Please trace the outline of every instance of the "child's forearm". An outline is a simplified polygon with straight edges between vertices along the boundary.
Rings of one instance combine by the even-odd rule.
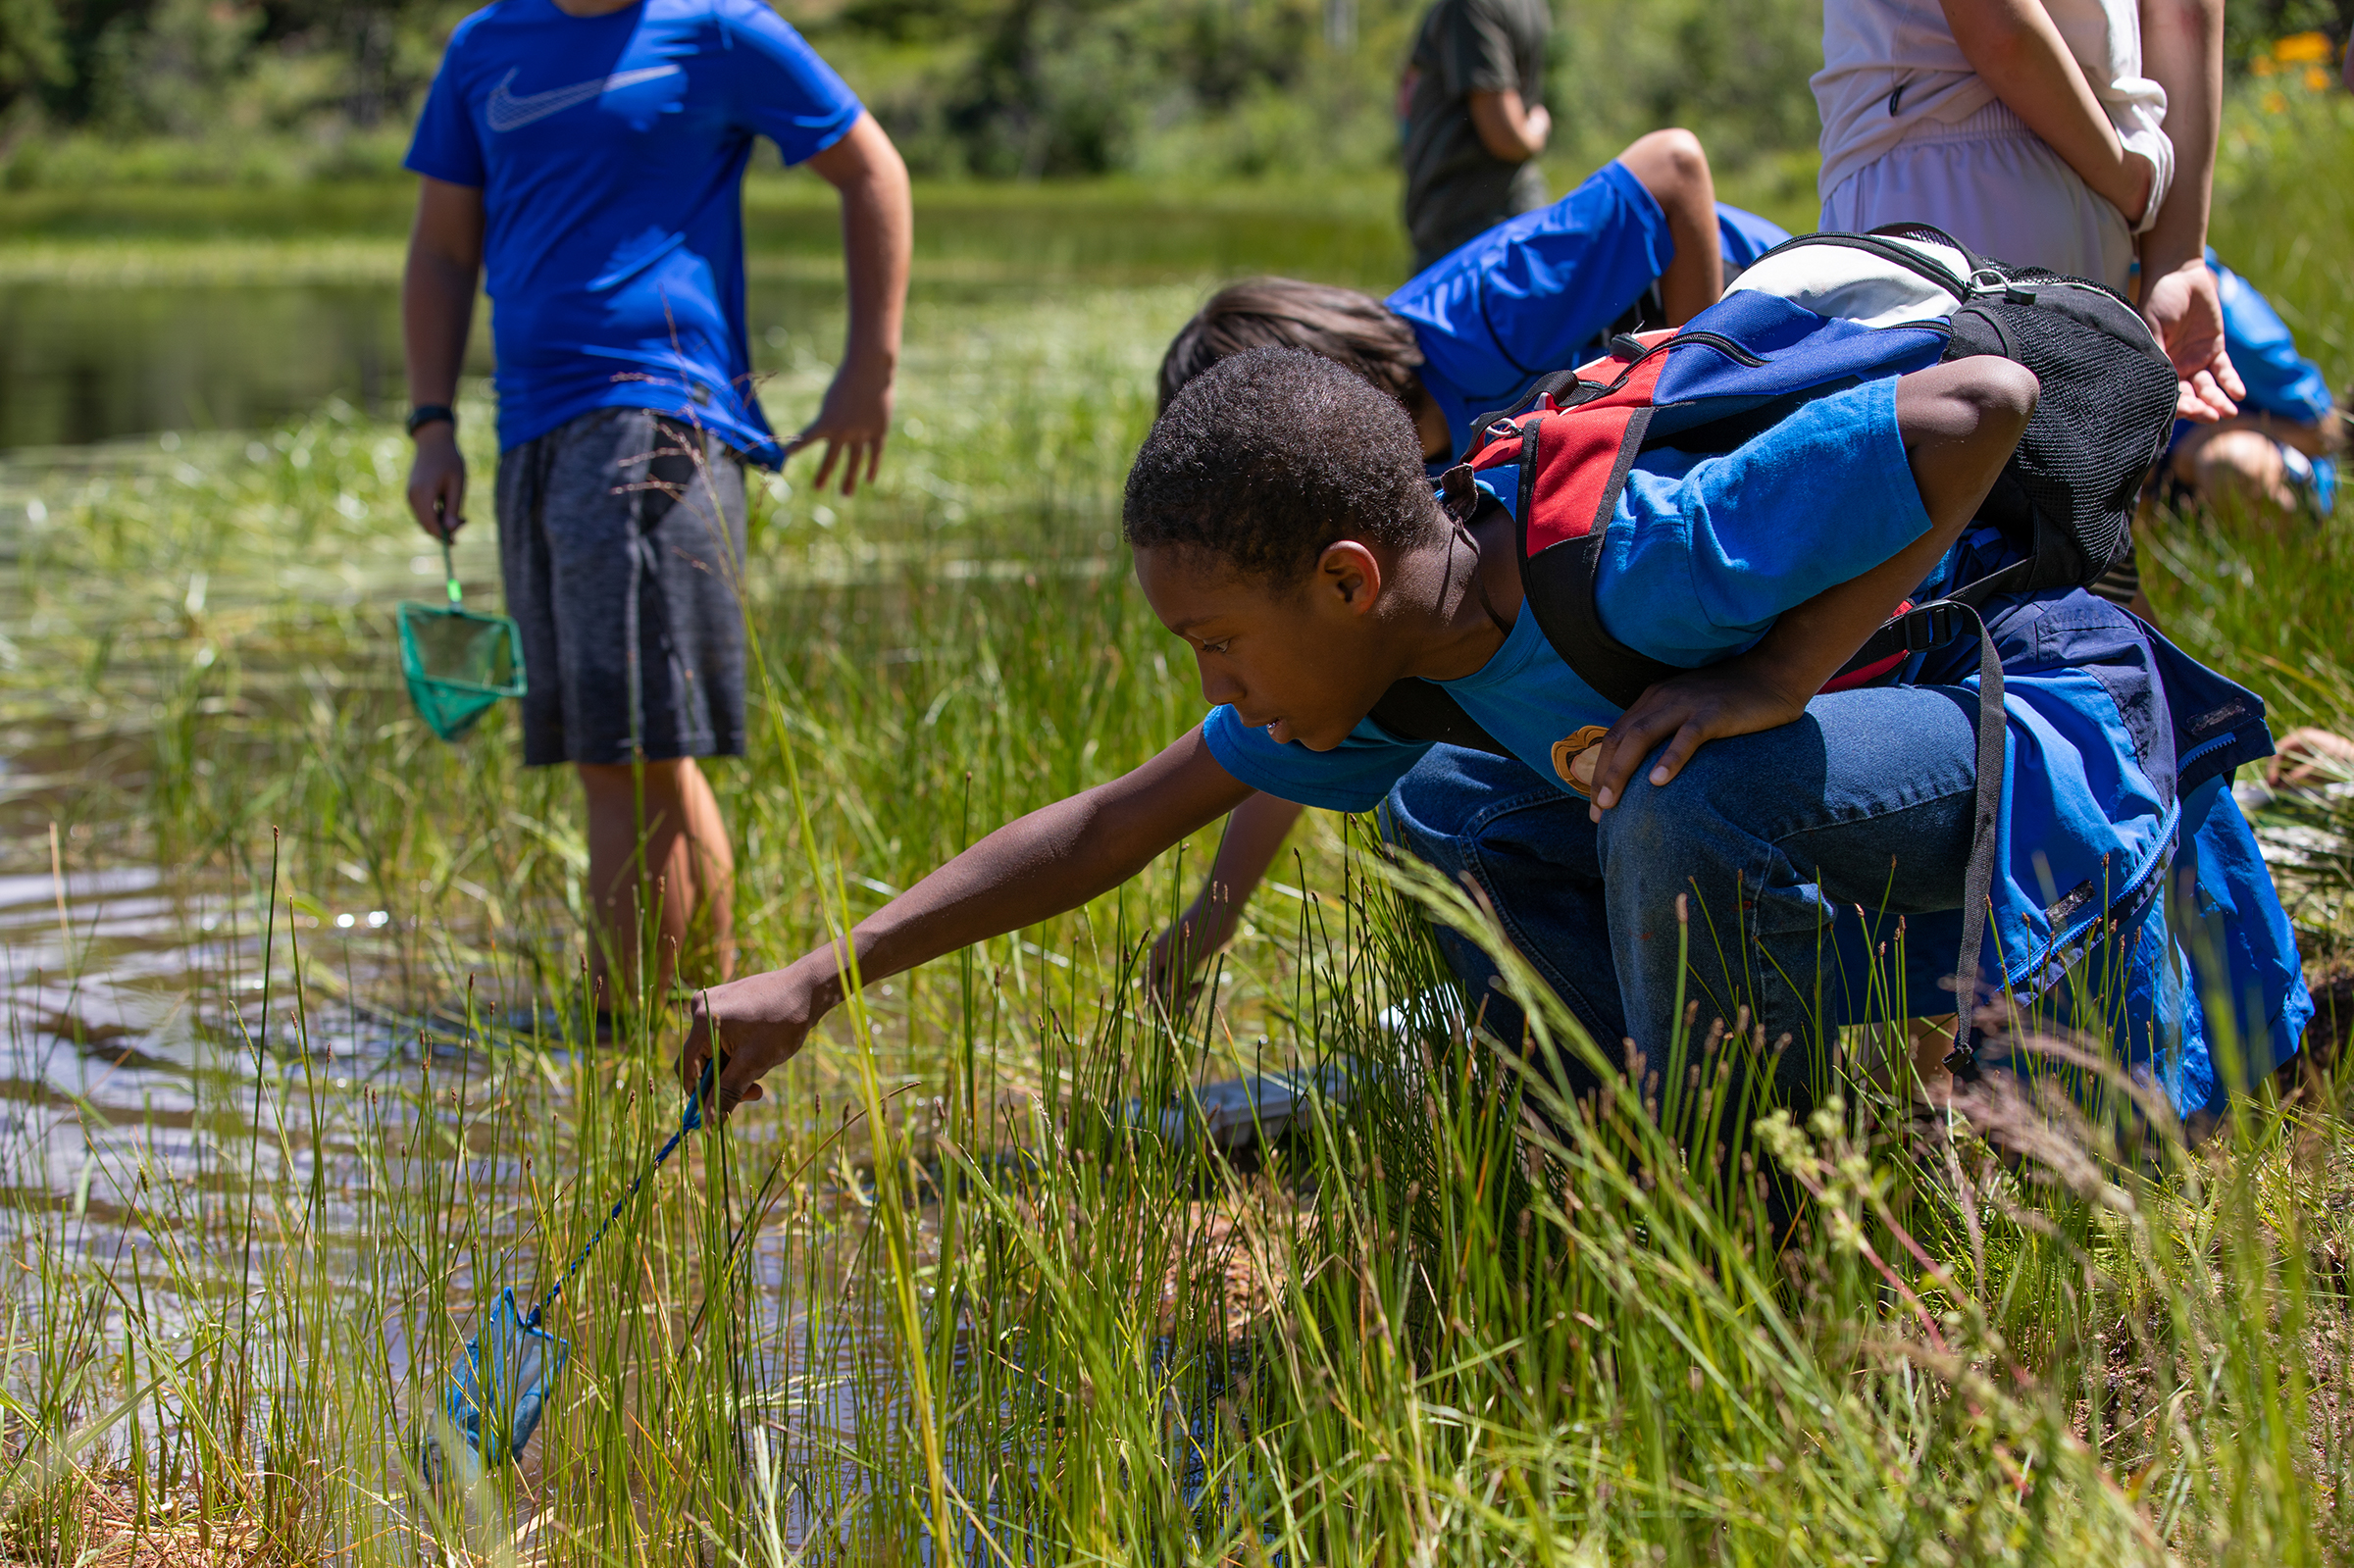
[[[997,831],[863,921],[850,933],[850,951],[830,942],[778,970],[700,992],[681,1066],[686,1083],[695,1083],[715,1039],[729,1060],[719,1085],[721,1102],[757,1097],[756,1079],[796,1052],[810,1028],[843,999],[844,977],[853,970],[863,986],[971,944],[1045,920],[1117,887],[1172,843],[1235,808],[1251,791],[1219,766],[1197,730],[1125,777],[1040,809]]]
[[[1667,325],[1679,326],[1719,298],[1723,292],[1721,237],[1718,230],[1712,172],[1699,137],[1686,129],[1670,128],[1649,133],[1628,146],[1616,160],[1641,182],[1663,209],[1674,254],[1658,280]]]
[[[2116,205],[2131,225],[2142,219],[2155,170],[2146,159],[2126,153],[2122,140],[2048,13],[2036,0],[1940,0],[1949,28],[1974,72],[2090,188]]]
[[[1804,701],[1819,690],[1923,579],[1970,525],[2017,445],[2036,403],[2034,375],[2010,360],[1980,355],[1901,377],[1896,387],[1896,419],[1930,528],[1883,564],[1788,610],[1748,656],[1763,677]]]
[[[2223,0],[2145,0],[2141,8],[2143,72],[2166,89],[2165,132],[2175,151],[2175,169],[2170,191],[2139,249],[2144,290],[2167,272],[2203,264],[2210,213],[2212,179],[2221,122]]]
[[[413,405],[449,405],[454,399],[472,320],[479,276],[484,221],[481,190],[428,178],[420,180],[419,200],[402,277],[401,313],[408,388]]]
[[[871,916],[852,932],[862,980],[891,975],[978,941],[1047,920],[1118,887],[1177,840],[1232,809],[1250,792],[1216,764],[1197,733],[1126,777],[1032,812],[990,835]],[[832,953],[822,949],[811,957],[831,961]]]
[[[1206,907],[1213,903],[1224,906],[1228,925],[1265,876],[1305,808],[1296,802],[1261,792],[1254,792],[1232,813],[1196,907]]]

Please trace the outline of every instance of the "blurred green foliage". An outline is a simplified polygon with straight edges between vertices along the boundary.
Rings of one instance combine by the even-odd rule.
[[[1325,179],[1375,177],[1395,161],[1395,82],[1426,0],[773,0],[874,108],[922,177],[1028,179],[1123,173],[1151,180]],[[0,0],[0,182],[16,188],[83,188],[93,184],[270,184],[393,175],[449,29],[472,6],[449,0]],[[1810,211],[1816,113],[1807,79],[1821,59],[1817,0],[1587,0],[1558,8],[1548,96],[1559,128],[1547,164],[1560,189],[1643,131],[1673,124],[1698,129],[1721,170]],[[2264,68],[2273,39],[2319,30],[2339,48],[2354,25],[2354,0],[2245,0],[2229,9],[2227,56],[2235,73]]]

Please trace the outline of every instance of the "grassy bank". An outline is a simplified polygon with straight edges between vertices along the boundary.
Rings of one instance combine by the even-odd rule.
[[[506,719],[449,748],[412,719],[391,664],[391,603],[435,591],[437,560],[399,514],[400,435],[338,406],[273,431],[142,442],[0,477],[11,524],[0,637],[8,1116],[0,1119],[0,1557],[31,1562],[2324,1562],[2354,1549],[2345,1504],[2353,1143],[2328,1096],[2248,1110],[2195,1154],[2159,1133],[2130,1156],[2066,1105],[1977,1104],[2025,1153],[1919,1141],[1856,1039],[1827,1054],[1838,1105],[1721,1168],[1687,1169],[1663,1138],[1726,1045],[1699,1039],[1656,1088],[1573,1111],[1425,1009],[1380,1016],[1437,984],[1422,912],[1482,922],[1321,818],[1258,902],[1207,997],[1182,1020],[1140,1007],[1132,957],[1211,847],[1202,839],[1092,907],[897,979],[837,1017],[756,1106],[646,1183],[547,1318],[571,1357],[524,1466],[435,1491],[412,1468],[455,1359],[502,1287],[536,1300],[676,1121],[668,1026],[648,1016],[617,1047],[574,1048],[585,853],[568,781],[523,771]],[[761,669],[753,754],[713,771],[741,847],[745,962],[770,964],[841,928],[996,822],[1139,760],[1200,714],[1183,652],[1144,610],[1113,538],[1118,481],[1151,410],[1150,369],[1215,258],[1178,278],[919,298],[885,481],[853,503],[810,493],[804,470],[758,488],[748,593]],[[2347,531],[2269,531],[2188,518],[2155,543],[2152,587],[2169,628],[2292,717],[2342,720]],[[1209,1162],[1156,1113],[1188,1085],[1239,1072],[1351,1063],[1358,1084],[1252,1175]],[[820,311],[774,352],[773,410],[810,406],[840,326]],[[2344,913],[2344,811],[2323,833],[2315,936]],[[1761,1235],[1756,1181],[1814,1200],[1794,1235]],[[1583,1049],[1526,973],[1513,974],[1549,1049]],[[458,549],[471,600],[490,595],[492,542],[479,524]],[[2315,195],[2313,248],[2344,255],[2354,225]],[[486,486],[488,410],[475,400],[462,425]],[[2235,196],[2231,250],[2276,243]],[[2343,312],[2302,281],[2291,309]]]

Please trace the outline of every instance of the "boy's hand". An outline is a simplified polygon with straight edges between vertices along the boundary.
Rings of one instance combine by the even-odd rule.
[[[2246,395],[2245,385],[2226,353],[2220,296],[2215,277],[2200,255],[2148,280],[2139,308],[2174,365],[2178,379],[2177,418],[2210,424],[2237,413],[2235,400]]]
[[[1583,776],[1590,757],[1592,801],[1589,818],[1599,823],[1602,812],[1617,804],[1636,770],[1663,740],[1666,740],[1648,777],[1654,786],[1666,785],[1707,740],[1762,732],[1795,721],[1805,712],[1807,698],[1749,656],[1669,678],[1648,688],[1618,719],[1601,742],[1572,761],[1572,774]]]
[[[822,493],[833,475],[838,461],[842,461],[841,493],[846,497],[853,495],[862,477],[867,483],[874,480],[889,430],[893,403],[894,368],[877,357],[852,356],[838,370],[816,419],[799,432],[786,450],[789,457],[819,441],[827,443],[813,486]]]
[[[692,1022],[679,1060],[682,1086],[691,1092],[699,1085],[705,1065],[716,1048],[722,1066],[713,1089],[711,1112],[722,1119],[740,1103],[763,1098],[759,1078],[796,1054],[812,1026],[825,1010],[797,965],[749,977],[697,992],[692,1001]]]
[[[407,499],[418,525],[436,541],[452,536],[464,525],[463,504],[467,479],[466,466],[451,424],[437,423],[423,427],[417,433],[415,453],[407,488]]]
[[[1208,909],[1197,901],[1157,937],[1148,955],[1145,977],[1147,998],[1173,1017],[1179,1015],[1200,988],[1203,961],[1230,939],[1236,920],[1231,903]]]

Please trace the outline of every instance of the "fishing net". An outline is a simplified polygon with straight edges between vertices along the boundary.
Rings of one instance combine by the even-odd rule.
[[[521,696],[527,689],[518,630],[512,619],[464,610],[446,539],[443,544],[449,603],[446,607],[411,601],[400,604],[397,619],[402,669],[408,688],[421,717],[440,739],[453,742],[468,733],[483,715],[503,698]]]
[[[454,1373],[446,1400],[446,1415],[468,1446],[490,1468],[521,1452],[539,1424],[547,1398],[568,1357],[568,1344],[539,1325],[537,1310],[526,1318],[509,1288],[490,1313],[490,1319],[466,1345],[464,1358]]]
[[[428,1483],[440,1486],[448,1474],[440,1437],[451,1431],[486,1470],[519,1456],[538,1425],[555,1381],[565,1366],[569,1346],[542,1327],[543,1315],[562,1295],[648,1178],[658,1172],[689,1135],[702,1126],[702,1105],[716,1080],[716,1064],[707,1064],[696,1089],[687,1097],[677,1128],[623,1193],[528,1316],[519,1307],[512,1288],[505,1289],[486,1321],[466,1344],[464,1357],[453,1373],[442,1406],[448,1424],[426,1432],[418,1454]]]

